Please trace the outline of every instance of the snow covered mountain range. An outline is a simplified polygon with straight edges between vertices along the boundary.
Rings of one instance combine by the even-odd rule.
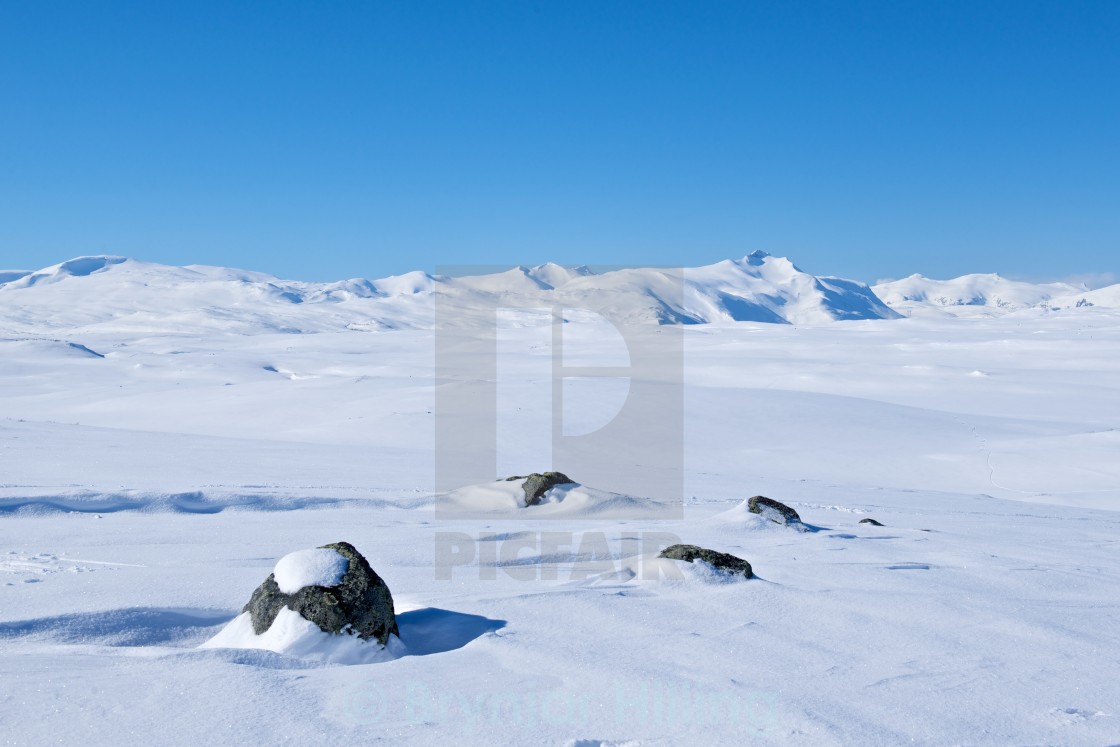
[[[597,273],[585,267],[568,268],[552,263],[491,274],[457,277],[433,275],[418,271],[377,280],[356,279],[327,283],[287,281],[262,273],[206,266],[174,267],[114,256],[79,257],[38,271],[0,271],[0,330],[10,334],[41,333],[48,330],[148,333],[217,331],[235,333],[431,328],[437,295],[453,306],[457,323],[470,324],[473,313],[488,313],[496,306],[526,307],[562,305],[578,308],[594,297],[597,309],[605,305],[616,319],[671,324],[705,324],[738,321],[816,325],[844,320],[891,319],[905,315],[993,316],[1029,308],[1120,307],[1120,285],[1092,291],[1066,283],[1032,284],[1008,280],[997,275],[970,275],[942,282],[917,275],[873,286],[833,277],[818,277],[800,270],[788,259],[755,252],[743,258],[685,270],[634,268]]]
[[[892,308],[906,315],[974,317],[990,317],[1030,308],[1053,310],[1099,306],[1115,308],[1120,306],[1120,284],[1089,291],[1085,286],[1061,282],[1037,284],[1007,279],[997,274],[971,274],[948,280],[934,280],[915,274],[903,279],[879,283],[873,286],[875,294]]]

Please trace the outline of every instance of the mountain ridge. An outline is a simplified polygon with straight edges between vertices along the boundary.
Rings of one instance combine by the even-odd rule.
[[[312,332],[345,329],[375,330],[432,327],[436,298],[457,310],[449,318],[456,324],[484,323],[495,307],[563,307],[597,309],[624,323],[706,324],[742,321],[790,324],[823,324],[847,320],[898,318],[863,282],[807,274],[787,259],[756,251],[740,259],[729,259],[702,267],[677,269],[627,268],[596,272],[584,266],[567,267],[553,263],[516,267],[492,274],[451,276],[416,271],[374,280],[359,278],[330,282],[292,281],[253,271],[201,265],[174,266],[109,255],[78,257],[33,272],[12,272],[0,285],[0,322],[16,331],[46,320],[55,328],[89,329],[126,327],[145,332],[207,330],[247,333],[255,331]]]
[[[453,311],[440,318],[454,325],[490,324],[495,307],[596,309],[623,323],[708,324],[739,322],[812,325],[909,316],[991,317],[1030,309],[1050,310],[1087,307],[1120,308],[1120,285],[1092,290],[1068,283],[1027,283],[988,273],[937,281],[918,274],[870,286],[858,281],[803,272],[788,258],[757,252],[695,268],[623,268],[600,271],[548,263],[477,275],[438,275],[418,270],[378,279],[354,278],[328,282],[285,280],[263,272],[205,265],[172,266],[112,255],[79,256],[36,271],[0,271],[0,330],[19,334],[62,329],[91,331],[122,328],[151,334],[217,331],[244,334],[431,328],[435,323],[436,299]]]
[[[937,280],[916,274],[897,280],[880,282],[872,286],[872,290],[887,304],[897,311],[912,316],[992,317],[1029,309],[1057,310],[1097,305],[1118,306],[1113,299],[1120,299],[1120,285],[1090,290],[1085,285],[1062,282],[1034,283],[1013,280],[994,273],[974,273],[946,280]]]

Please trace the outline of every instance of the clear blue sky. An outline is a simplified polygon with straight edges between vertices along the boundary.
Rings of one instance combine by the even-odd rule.
[[[35,269],[80,254],[113,253],[173,264],[204,263],[246,267],[304,280],[380,275],[447,264],[590,263],[701,264],[759,249],[790,256],[807,271],[873,280],[917,271],[937,278],[982,270],[1035,279],[1120,270],[1120,2],[749,2],[657,1],[393,2],[73,2],[0,0],[0,267]]]

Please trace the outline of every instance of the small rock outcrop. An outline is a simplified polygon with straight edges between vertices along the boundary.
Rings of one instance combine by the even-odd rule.
[[[524,480],[523,488],[526,507],[539,505],[544,494],[551,488],[557,485],[574,483],[575,482],[560,472],[551,471],[542,473],[533,473],[527,476],[510,476],[506,481]]]
[[[699,547],[694,545],[678,544],[665,548],[658,557],[691,562],[701,560],[715,567],[737,574],[741,573],[744,577],[749,579],[753,577],[753,571],[749,562],[732,555]]]
[[[349,561],[347,569],[338,584],[333,586],[306,586],[291,594],[283,592],[272,574],[257,588],[242,611],[250,614],[254,631],[258,636],[269,629],[282,608],[287,607],[328,633],[338,634],[345,631],[362,639],[375,639],[384,645],[391,634],[399,634],[390,590],[361,554],[349,543],[338,542],[320,548],[334,550]]]
[[[878,521],[872,518],[864,518],[859,521],[860,524],[865,524],[882,527],[884,525]]]
[[[748,510],[752,513],[758,514],[769,520],[779,524],[788,525],[802,525],[801,519],[796,511],[790,507],[775,500],[762,496],[752,496],[748,502]]]

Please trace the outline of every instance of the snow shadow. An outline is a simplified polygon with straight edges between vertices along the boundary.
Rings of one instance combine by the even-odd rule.
[[[481,616],[456,612],[438,608],[430,607],[406,612],[397,615],[400,638],[407,648],[408,655],[421,656],[442,653],[461,648],[477,638],[505,627],[507,621],[491,619]]]
[[[396,507],[411,508],[415,502],[398,504],[383,500],[370,498],[355,499],[255,494],[209,494],[196,491],[170,494],[133,492],[115,493],[81,493],[64,495],[6,498],[0,498],[0,514],[96,513],[101,514],[127,511],[202,514],[216,514],[226,510],[287,511],[345,506],[355,507],[391,508]]]
[[[228,623],[238,613],[229,610],[201,609],[127,608],[100,612],[78,613],[0,623],[0,640],[30,639],[55,643],[123,647],[165,646],[191,648],[213,636],[219,627]],[[397,616],[401,639],[407,650],[404,656],[425,656],[460,649],[479,637],[506,627],[506,621],[437,608],[425,608],[402,613]],[[237,658],[236,662],[257,665],[280,666],[261,659],[291,658],[265,651],[246,651],[227,655]]]
[[[126,647],[187,645],[204,640],[215,632],[214,628],[227,622],[235,614],[227,610],[192,609],[128,608],[100,612],[67,614],[58,616],[0,623],[0,640],[20,638],[32,638],[63,643]]]

